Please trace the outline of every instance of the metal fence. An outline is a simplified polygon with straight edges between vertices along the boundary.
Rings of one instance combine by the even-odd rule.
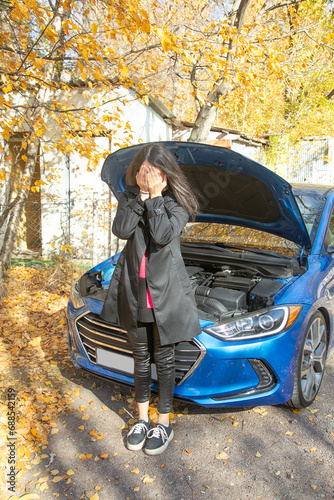
[[[66,202],[40,200],[42,201],[28,200],[25,206],[17,235],[13,257],[30,258],[55,258],[60,256],[67,259],[78,259],[94,265],[117,252],[120,245],[119,241],[112,235],[111,226],[115,209],[113,204],[106,200],[97,199],[97,196],[76,199],[69,208]]]
[[[334,148],[334,139],[327,137],[301,140],[296,145],[285,144],[279,152],[276,166],[282,176],[290,182],[306,183],[331,185],[334,184],[334,158],[333,154]]]

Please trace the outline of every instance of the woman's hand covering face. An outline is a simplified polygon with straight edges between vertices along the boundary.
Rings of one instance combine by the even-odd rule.
[[[152,197],[161,196],[162,192],[167,186],[167,177],[160,168],[152,165],[146,160],[141,166],[136,176],[137,183],[139,187],[142,191],[148,191]]]

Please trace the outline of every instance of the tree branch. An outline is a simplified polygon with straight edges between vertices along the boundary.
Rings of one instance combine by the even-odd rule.
[[[279,4],[275,5],[272,6],[264,10],[265,13],[282,7],[286,7],[291,5],[295,5],[305,1],[307,0],[293,0],[291,1],[283,2]]]
[[[331,90],[331,91],[326,97],[328,100],[332,98],[334,95],[334,89]]]

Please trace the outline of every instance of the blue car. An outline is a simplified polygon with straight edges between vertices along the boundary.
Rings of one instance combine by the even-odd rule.
[[[196,143],[164,142],[174,155],[199,197],[201,208],[194,222],[189,222],[183,232],[181,250],[196,300],[202,332],[191,340],[177,344],[175,398],[208,407],[244,407],[287,403],[295,408],[307,407],[314,401],[323,378],[328,351],[333,343],[334,299],[334,190],[331,186],[289,183],[263,166],[228,149]],[[107,323],[99,317],[119,253],[94,267],[73,284],[67,310],[69,352],[76,367],[117,382],[133,386],[133,357],[126,333],[119,325]],[[119,150],[106,158],[102,170],[102,177],[118,199],[124,189],[126,169],[141,145]],[[152,364],[152,389],[156,389],[156,369]]]

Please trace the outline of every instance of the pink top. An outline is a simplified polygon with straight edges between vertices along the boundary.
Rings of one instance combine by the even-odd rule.
[[[139,278],[143,278],[146,279],[146,263],[147,259],[146,252],[144,254],[141,262],[139,274]],[[153,305],[152,300],[149,289],[147,286],[147,291],[146,304],[148,309],[153,309]]]
[[[140,267],[139,276],[139,278],[143,278],[146,279],[146,263],[147,259],[146,252],[145,252],[142,259]],[[153,305],[152,300],[148,286],[147,287],[147,292],[146,303],[147,309],[153,309]],[[151,198],[150,194],[149,196],[149,200]]]

